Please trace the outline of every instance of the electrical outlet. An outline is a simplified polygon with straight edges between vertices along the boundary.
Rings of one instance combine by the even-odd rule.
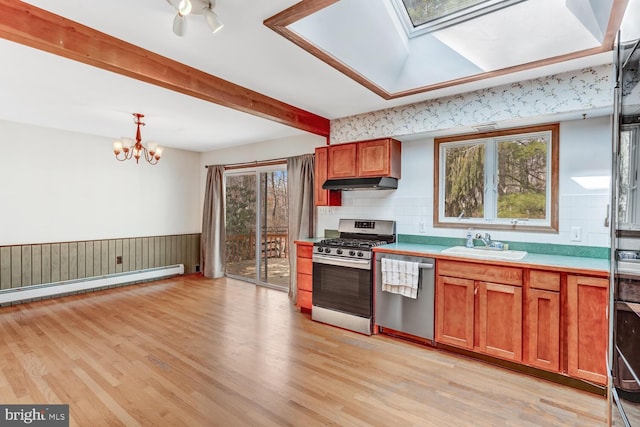
[[[426,225],[424,221],[420,221],[418,225],[419,233],[426,233]]]
[[[118,264],[118,265],[123,263],[123,259],[122,256],[116,256],[116,264]]]
[[[581,241],[581,227],[577,226],[572,226],[571,229],[571,235],[570,240],[573,241],[577,242]]]

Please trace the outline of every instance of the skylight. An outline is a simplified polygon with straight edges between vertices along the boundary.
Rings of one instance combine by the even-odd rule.
[[[525,0],[394,0],[395,7],[409,37],[413,37],[438,30],[509,6]]]
[[[442,94],[461,84],[478,87],[481,79],[508,80],[516,72],[531,78],[588,66],[610,63],[613,43],[627,0],[338,0],[302,0],[294,6],[265,21],[267,26],[385,99],[392,99],[437,90]],[[438,10],[417,20],[415,29],[404,3],[414,11],[445,2],[456,7]]]

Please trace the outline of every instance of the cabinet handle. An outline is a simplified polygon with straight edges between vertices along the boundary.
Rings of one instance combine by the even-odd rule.
[[[478,289],[477,287],[474,287],[474,295],[477,295]]]

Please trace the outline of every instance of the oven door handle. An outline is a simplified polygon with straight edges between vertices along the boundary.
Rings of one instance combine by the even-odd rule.
[[[331,265],[343,267],[347,267],[361,269],[371,269],[371,264],[370,260],[350,259],[346,260],[344,259],[313,254],[312,261],[321,264]]]

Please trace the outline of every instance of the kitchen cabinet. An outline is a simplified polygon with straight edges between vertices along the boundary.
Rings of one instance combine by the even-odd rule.
[[[321,187],[327,179],[328,175],[328,147],[319,147],[315,149],[314,185],[314,206],[341,206],[341,191],[337,190],[326,190]]]
[[[525,344],[524,362],[528,365],[554,372],[560,372],[560,286],[561,280],[560,273],[536,270],[528,270],[525,276],[526,290],[524,340]]]
[[[606,360],[608,341],[608,291],[609,283],[608,279],[573,275],[567,275],[567,350],[568,372],[570,376],[605,385],[607,381]]]
[[[521,361],[522,357],[522,288],[518,286],[507,285],[477,281],[479,309],[477,350],[486,354],[514,361]]]
[[[473,326],[474,324],[474,304],[475,298],[474,293],[475,289],[473,280],[443,276],[438,276],[436,284],[436,332],[435,337],[436,341],[470,350],[473,350],[474,344]]]
[[[357,143],[348,143],[346,144],[329,145],[328,150],[328,162],[329,166],[328,171],[328,179],[345,178],[357,177]]]
[[[518,362],[522,360],[522,269],[458,261],[438,260],[438,277],[436,289],[436,341],[501,358]]]
[[[399,141],[388,138],[379,140],[365,141],[357,144],[357,176],[362,177],[376,177],[383,176],[388,177],[401,178],[400,162],[401,152],[401,146]]]
[[[399,141],[389,138],[381,139],[350,143],[333,145],[328,146],[328,179],[364,177],[386,177],[401,178],[401,145]]]
[[[312,279],[313,275],[312,260],[313,247],[312,243],[296,241],[296,275],[297,297],[296,306],[305,311],[310,311],[312,304]]]

